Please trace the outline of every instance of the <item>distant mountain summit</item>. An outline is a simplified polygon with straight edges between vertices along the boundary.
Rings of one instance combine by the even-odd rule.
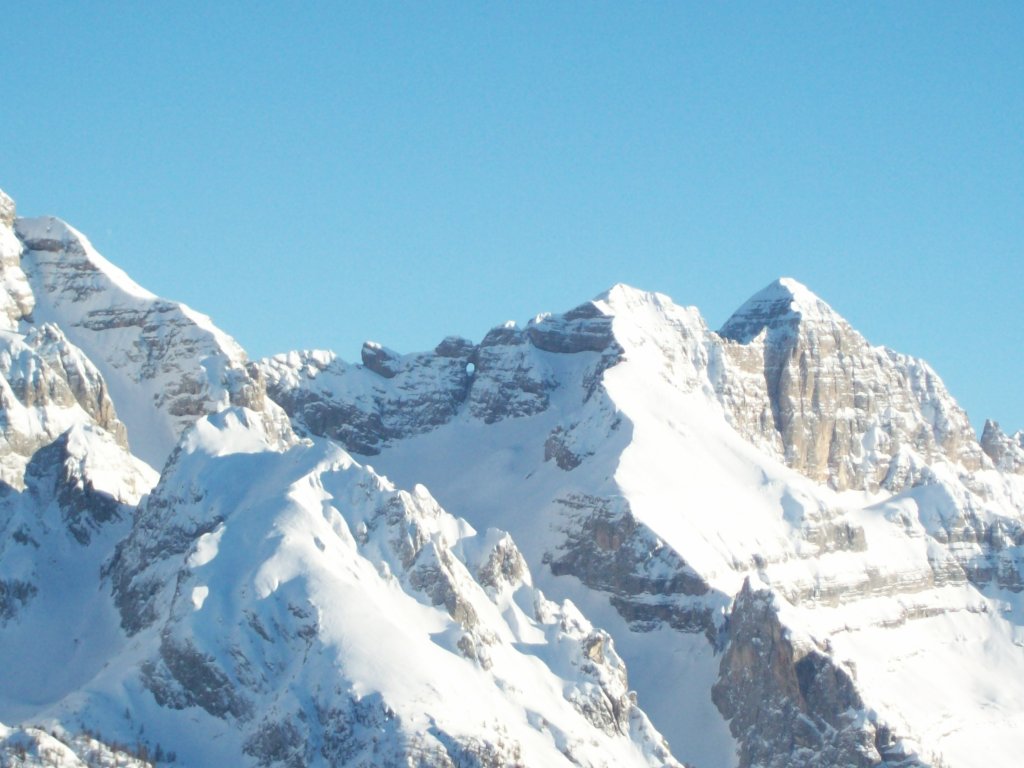
[[[942,456],[973,471],[982,467],[982,452],[965,413],[956,403],[935,372],[923,361],[872,345],[823,301],[795,280],[785,277],[755,295],[725,322],[719,334],[747,348],[733,356],[749,368],[752,361],[763,368],[764,388],[772,410],[771,428],[751,430],[753,438],[763,445],[780,438],[785,461],[803,473],[838,489],[854,488],[899,490],[915,483],[917,468]],[[738,423],[744,419],[745,404],[738,404],[734,417]]]
[[[0,765],[128,765],[421,766],[956,766],[1014,765],[1024,720],[1024,578],[1024,439],[987,422],[980,440],[937,374],[923,361],[869,343],[825,302],[795,280],[783,277],[750,297],[716,333],[693,307],[679,307],[667,296],[618,285],[568,311],[496,326],[478,341],[448,336],[427,352],[404,354],[369,341],[354,364],[326,351],[293,351],[255,362],[203,314],[151,294],[97,253],[82,234],[55,218],[18,219],[12,200],[0,193],[0,722]]]
[[[770,284],[747,300],[726,322],[720,331],[721,336],[746,344],[750,342],[764,329],[777,333],[782,329],[795,330],[803,322],[812,322],[834,326],[848,325],[831,307],[802,284],[792,278],[784,277]]]

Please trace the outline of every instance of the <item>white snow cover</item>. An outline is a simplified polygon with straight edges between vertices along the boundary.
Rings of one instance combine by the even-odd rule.
[[[201,314],[150,294],[95,252],[83,236],[57,219],[15,220],[13,202],[0,192],[0,629],[0,721],[0,764],[145,764],[103,746],[112,742],[176,749],[178,765],[383,765],[416,758],[429,764],[670,765],[805,764],[785,727],[814,721],[833,702],[849,707],[831,721],[866,739],[861,757],[963,768],[1017,764],[1024,717],[1024,479],[1018,433],[1007,437],[993,423],[982,446],[939,378],[923,361],[870,344],[804,285],[785,277],[754,295],[718,332],[666,296],[620,285],[564,315],[541,313],[523,328],[506,322],[478,344],[451,336],[431,352],[403,355],[374,342],[355,366],[328,352],[287,353],[249,368],[242,349]],[[743,602],[777,619],[781,633],[743,638]],[[822,667],[837,690],[804,692],[808,672]],[[299,441],[264,392],[264,378],[292,414]],[[749,732],[746,694],[767,708]],[[780,689],[759,690],[757,672],[769,668]],[[799,705],[780,723],[779,695]],[[344,442],[369,464],[319,434]]]
[[[143,758],[110,747],[87,733],[71,734],[55,730],[52,734],[41,728],[31,727],[10,728],[0,722],[0,764],[12,768],[96,768],[100,766],[122,768],[149,768],[152,764]]]
[[[609,637],[595,629],[570,603],[550,603],[531,584],[514,544],[499,530],[481,534],[444,512],[422,486],[407,494],[356,463],[342,449],[325,441],[300,444],[280,453],[264,440],[262,451],[252,450],[262,438],[259,415],[233,408],[200,421],[184,439],[118,555],[113,571],[123,615],[140,609],[139,599],[154,607],[155,622],[140,630],[113,664],[65,702],[41,714],[65,720],[87,715],[114,733],[125,706],[189,765],[248,764],[284,750],[304,764],[391,765],[405,743],[426,754],[492,753],[521,764],[610,766],[675,764],[644,715],[628,698],[624,670]],[[197,688],[186,687],[192,673],[206,680]],[[393,732],[381,743],[376,721]],[[149,583],[162,585],[157,592],[132,590]],[[339,727],[349,731],[344,744],[336,743]],[[368,719],[364,727],[352,721],[353,711]],[[183,667],[176,664],[182,654],[193,660]]]
[[[116,545],[130,531],[134,507],[156,482],[156,474],[115,442],[107,432],[90,424],[72,426],[59,440],[39,451],[29,466],[28,489],[16,495],[6,494],[0,518],[0,583],[25,586],[26,600],[12,602],[14,610],[0,611],[0,690],[0,710],[5,721],[20,720],[39,710],[40,706],[73,693],[110,662],[123,646],[110,596],[99,580],[101,569]]]
[[[833,491],[795,472],[735,432],[720,401],[721,342],[694,310],[677,307],[667,297],[618,286],[594,300],[595,308],[610,317],[622,360],[603,372],[604,397],[585,397],[586,381],[600,357],[594,351],[565,354],[531,350],[533,365],[558,382],[545,411],[486,425],[466,410],[433,430],[391,441],[372,462],[399,484],[425,483],[445,506],[480,527],[502,525],[511,531],[546,592],[575,599],[587,614],[611,630],[643,704],[680,759],[702,766],[735,766],[737,745],[711,701],[710,690],[719,674],[716,650],[700,635],[623,620],[608,598],[569,575],[554,576],[545,564],[562,556],[571,524],[570,500],[587,494],[627,506],[636,519],[706,581],[710,591],[699,600],[720,618],[746,578],[776,593],[786,627],[810,646],[829,648],[837,664],[847,664],[873,716],[896,730],[906,750],[959,767],[1010,764],[1024,713],[1024,657],[1020,653],[1022,615],[1017,591],[965,578],[965,545],[948,541],[943,525],[955,527],[968,509],[993,525],[1020,526],[1024,487],[1018,478],[966,468],[904,448],[898,459],[920,475],[919,484],[891,500],[886,492]],[[778,300],[815,319],[837,317],[825,303],[794,281],[785,280],[761,295],[758,303]],[[558,432],[583,462],[569,471],[559,468],[545,449],[545,439]],[[349,403],[345,379],[307,368],[308,386]],[[829,540],[829,531],[847,531],[864,544],[845,546]],[[1018,548],[1010,542],[1001,567],[1012,570]]]

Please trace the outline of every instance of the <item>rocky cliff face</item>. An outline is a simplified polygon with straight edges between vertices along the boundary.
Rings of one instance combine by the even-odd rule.
[[[81,352],[67,341],[57,327],[46,325],[32,328],[25,336],[11,335],[0,341],[0,397],[3,406],[0,439],[0,479],[17,489],[23,487],[24,465],[34,453],[74,425],[93,424],[104,429],[122,448],[127,448],[125,428],[118,418],[101,374]]]
[[[738,765],[780,768],[797,765],[809,767],[844,766],[867,768],[879,765],[923,768],[926,764],[905,749],[887,726],[877,723],[877,715],[865,707],[850,670],[834,660],[827,647],[819,647],[808,637],[799,642],[780,620],[770,590],[754,590],[747,580],[733,603],[728,628],[730,639],[722,656],[719,679],[712,690],[713,699],[741,743]]]
[[[552,391],[560,385],[550,356],[588,353],[587,358],[596,357],[586,386],[594,387],[600,370],[613,362],[617,354],[608,319],[590,303],[563,315],[538,317],[523,330],[510,323],[491,330],[478,345],[458,337],[445,338],[429,353],[401,355],[373,342],[362,346],[362,365],[348,365],[328,351],[289,352],[260,362],[271,397],[285,408],[300,433],[333,438],[358,454],[375,455],[391,442],[439,428],[459,416],[488,424],[542,413],[548,408]]]
[[[243,406],[264,414],[281,439],[289,439],[290,430],[281,411],[265,398],[265,384],[257,369],[248,365],[244,351],[206,317],[181,304],[160,299],[134,283],[127,275],[100,256],[84,236],[57,218],[16,219],[15,231],[23,246],[21,265],[34,297],[33,322],[49,321],[59,326],[102,372],[105,380],[116,394],[134,452],[156,468],[160,468],[183,430],[201,416],[232,405]]]
[[[448,345],[438,345],[443,353],[401,356],[381,346],[368,343],[363,347],[363,366],[350,366],[328,352],[291,353],[263,362],[261,367],[272,397],[286,407],[298,429],[305,434],[329,437],[364,455],[374,455],[389,440],[426,431],[450,420],[466,397],[470,376],[467,370],[472,347],[467,350],[455,339]],[[345,399],[335,397],[335,388],[347,392]],[[413,398],[410,408],[406,403],[407,398]]]
[[[0,347],[0,481],[17,489],[22,488],[25,465],[33,453],[75,424],[95,423],[111,433],[115,440],[124,443],[125,431],[117,417],[102,377],[81,351],[68,342],[58,327],[47,325],[34,325],[24,334],[18,333],[18,324],[31,316],[35,301],[21,267],[22,245],[14,233],[14,204],[0,192],[0,327],[3,331]]]
[[[719,335],[732,343],[723,345],[724,358],[754,382],[750,391],[724,383],[720,387],[733,423],[762,447],[780,447],[786,463],[811,478],[841,490],[851,488],[900,490],[915,481],[899,471],[901,452],[912,451],[927,463],[942,457],[973,471],[981,467],[982,455],[966,414],[959,408],[933,370],[920,360],[871,345],[829,306],[797,282],[784,278],[755,295],[724,324]],[[766,402],[772,418],[766,419]]]

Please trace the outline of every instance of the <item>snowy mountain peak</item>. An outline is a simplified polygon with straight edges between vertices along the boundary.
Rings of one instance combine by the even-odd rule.
[[[678,765],[677,759],[707,768],[949,765],[960,768],[1017,764],[1024,708],[1024,437],[987,423],[979,445],[964,414],[927,363],[868,342],[803,284],[783,277],[757,293],[715,334],[696,309],[622,283],[568,311],[495,327],[478,342],[450,335],[428,351],[403,355],[371,341],[352,365],[324,351],[293,352],[250,365],[243,350],[201,314],[148,293],[95,253],[86,239],[58,219],[17,220],[9,197],[0,197],[0,722],[0,765],[21,765],[34,748],[69,765],[124,762],[91,739],[151,748],[162,766],[160,743],[174,746],[182,765],[315,766]],[[350,454],[374,455],[372,468]]]
[[[654,311],[663,314],[672,314],[679,310],[694,314],[699,314],[698,310],[694,307],[677,304],[670,296],[660,292],[645,290],[623,283],[619,283],[594,297],[590,303],[597,307],[604,314],[621,317],[638,312],[647,312]]]
[[[826,303],[797,281],[782,277],[757,293],[730,317],[718,333],[725,343],[726,380],[719,388],[733,424],[753,442],[769,450],[781,450],[788,464],[810,477],[839,489],[856,488],[898,490],[919,480],[906,456],[915,455],[919,468],[941,456],[970,470],[981,467],[982,454],[968,419],[934,371],[923,361],[871,344]],[[758,387],[749,388],[751,374]]]
[[[802,321],[826,322],[840,326],[849,327],[848,323],[825,302],[800,282],[792,278],[782,276],[752,296],[728,319],[719,332],[722,337],[745,343],[753,339],[766,327],[771,330],[786,329],[791,330]]]
[[[804,284],[792,277],[784,276],[773,282],[772,286],[777,286],[782,290],[789,293],[795,300],[802,301],[819,301],[820,299]]]
[[[671,299],[663,294],[648,291],[623,283],[618,283],[598,295],[591,301],[596,305],[610,310],[623,309],[640,305],[667,301],[671,304]],[[608,313],[613,315],[614,311]]]

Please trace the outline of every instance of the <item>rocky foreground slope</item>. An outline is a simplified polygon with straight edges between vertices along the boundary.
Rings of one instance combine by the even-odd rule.
[[[936,373],[925,362],[872,345],[810,290],[785,278],[757,293],[715,333],[694,309],[622,285],[564,314],[497,326],[478,342],[449,336],[428,352],[404,355],[368,342],[357,365],[324,351],[290,352],[255,363],[205,316],[146,292],[95,252],[84,237],[57,219],[16,219],[10,198],[0,197],[0,683],[0,765],[39,765],[44,748],[68,765],[108,764],[115,759],[190,765],[434,765],[963,766],[1015,765],[1024,717],[1024,609],[1020,558],[1024,541],[1024,439],[987,424],[980,440]]]

